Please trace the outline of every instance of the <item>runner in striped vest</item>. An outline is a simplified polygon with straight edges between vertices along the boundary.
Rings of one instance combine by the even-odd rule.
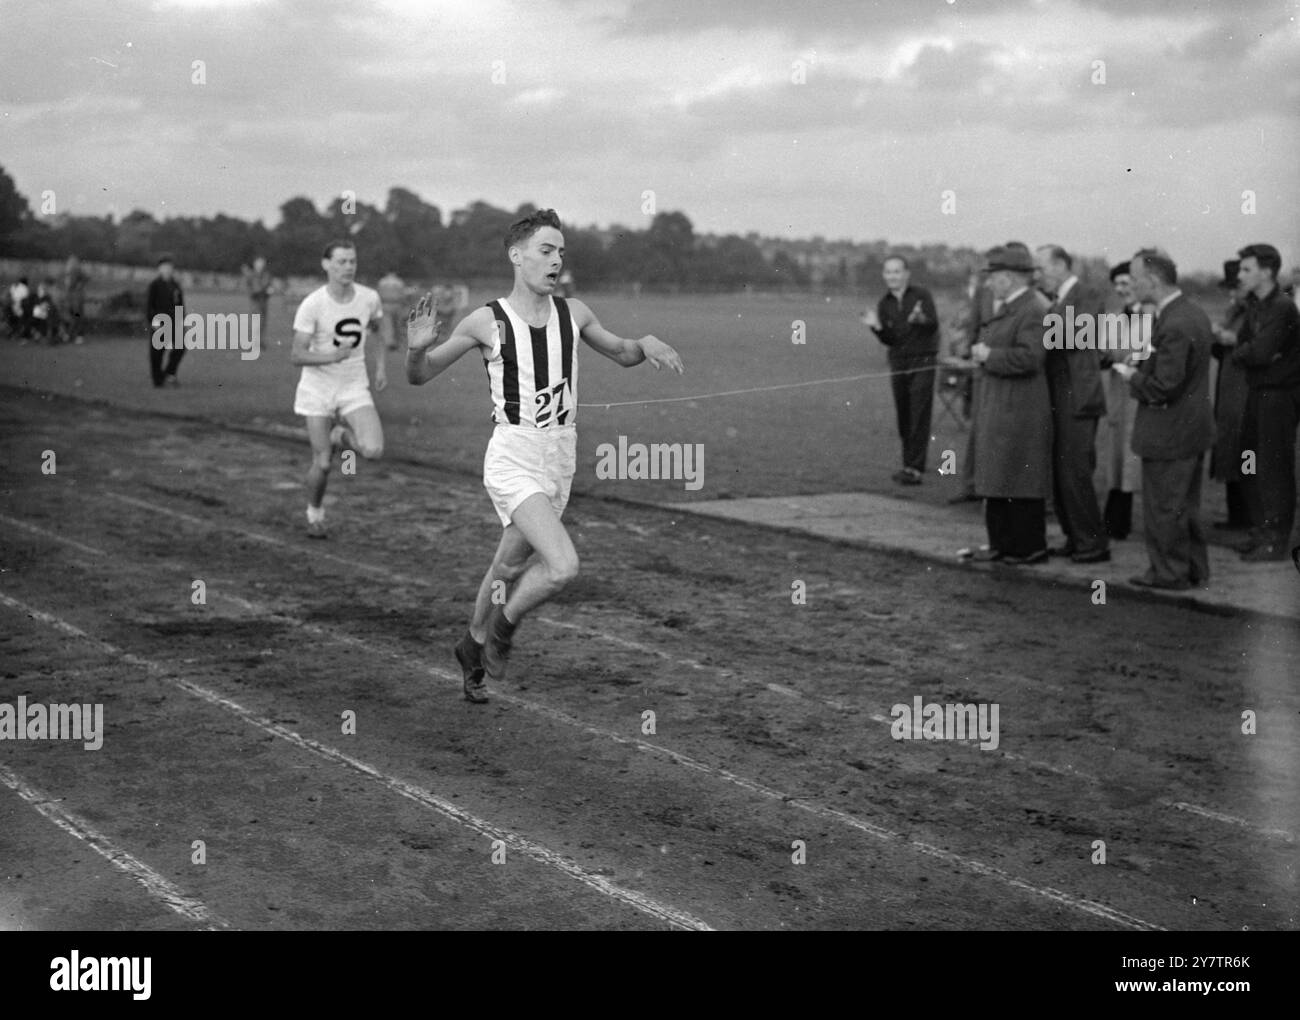
[[[576,337],[625,368],[647,361],[658,370],[667,367],[681,374],[684,369],[675,349],[652,336],[626,340],[605,329],[584,302],[555,296],[563,266],[564,240],[558,215],[546,208],[511,223],[504,243],[515,272],[512,293],[471,313],[459,323],[445,342],[437,344],[443,323],[436,321],[434,294],[423,297],[408,317],[407,378],[422,386],[471,350],[479,349],[487,369],[495,426],[484,461],[484,484],[505,530],[480,587],[468,630],[454,650],[463,672],[465,697],[476,704],[487,701],[485,678],[502,681],[514,631],[524,615],[556,594],[577,577],[579,559],[562,520],[576,466]]]
[[[574,345],[577,332],[568,303],[561,297],[551,297],[551,313],[545,325],[535,326],[526,321],[512,308],[508,299],[502,298],[487,304],[495,316],[496,332],[495,349],[485,358],[493,404],[493,422],[545,428],[575,424],[577,368]]]

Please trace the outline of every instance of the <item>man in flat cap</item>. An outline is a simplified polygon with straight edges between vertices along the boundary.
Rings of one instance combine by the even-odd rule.
[[[161,254],[157,260],[157,277],[150,283],[147,294],[146,313],[150,339],[150,363],[152,380],[155,387],[166,385],[178,385],[177,370],[183,354],[183,290],[174,276],[174,260],[171,254]],[[155,342],[154,338],[160,327],[165,329],[165,324],[154,322],[159,315],[171,321],[171,328],[164,335],[170,337],[172,346],[164,370],[163,363],[166,348]]]
[[[1047,560],[1045,507],[1051,484],[1052,424],[1049,394],[1044,372],[1046,354],[1043,321],[1048,302],[1030,285],[1035,266],[1027,250],[1002,246],[989,251],[984,269],[988,286],[995,299],[996,310],[982,326],[970,356],[980,368],[980,398],[974,410],[975,492],[985,500],[988,547],[973,554],[977,560],[995,560],[1014,565],[1032,565]]]

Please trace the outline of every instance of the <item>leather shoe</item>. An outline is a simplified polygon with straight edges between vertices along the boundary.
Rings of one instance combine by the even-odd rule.
[[[973,554],[971,558],[977,562],[992,562],[1004,559],[1003,553],[990,547],[979,547]]]
[[[1049,558],[1049,552],[1046,547],[1026,556],[1016,556],[1006,555],[1002,556],[1001,561],[1006,564],[1018,566],[1025,565],[1035,565],[1045,563]]]
[[[1068,542],[1061,545],[1048,548],[1048,554],[1052,557],[1073,557],[1076,553],[1075,547]]]
[[[1171,581],[1159,581],[1149,574],[1133,576],[1129,579],[1130,583],[1142,587],[1165,590],[1189,590],[1192,586],[1190,582],[1185,580]]]
[[[1075,552],[1070,558],[1073,563],[1080,564],[1087,564],[1105,562],[1111,561],[1111,552],[1107,549],[1100,549],[1086,552]]]
[[[1251,563],[1280,561],[1287,558],[1287,554],[1283,546],[1261,544],[1242,554],[1241,561]]]

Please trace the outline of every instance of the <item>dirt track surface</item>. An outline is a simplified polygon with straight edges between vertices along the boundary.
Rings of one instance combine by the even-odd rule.
[[[627,928],[1294,929],[1297,925],[1296,833],[1300,833],[1300,634],[1292,623],[1211,616],[1146,602],[1092,606],[1086,595],[663,510],[578,497],[566,516],[584,566],[580,581],[520,627],[510,678],[485,707],[465,703],[451,651],[500,528],[475,477],[397,463],[363,464],[355,477],[331,476],[330,541],[311,543],[302,531],[304,445],[6,390],[0,438],[0,616],[4,621],[0,703],[103,703],[105,738],[98,752],[69,741],[0,741],[0,926],[49,928]],[[925,701],[999,704],[1000,745],[891,739],[891,706]],[[807,584],[807,606],[791,604],[793,581]],[[41,474],[44,450],[56,451],[57,473]],[[1258,733],[1241,734],[1245,710],[1256,713]],[[195,839],[206,843],[206,864],[191,863]],[[69,832],[96,832],[103,854]],[[32,807],[43,796],[63,829]],[[1095,840],[1106,842],[1106,864],[1092,864]],[[206,605],[191,601],[196,578],[206,585]],[[130,874],[104,855],[140,864]]]

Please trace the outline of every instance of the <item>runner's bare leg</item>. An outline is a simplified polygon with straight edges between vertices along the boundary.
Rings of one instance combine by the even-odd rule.
[[[541,493],[535,493],[523,501],[512,516],[512,524],[537,555],[537,559],[526,568],[516,582],[505,606],[505,614],[510,623],[516,624],[531,610],[555,595],[578,576],[579,566],[578,556],[570,538],[548,497]]]
[[[382,426],[377,410],[372,404],[357,409],[345,415],[346,426],[343,430],[343,438],[347,445],[369,461],[382,457],[384,446]]]
[[[504,581],[508,601],[509,587],[527,568],[532,548],[517,527],[512,524],[505,528],[492,562],[482,581],[477,595],[473,617],[469,629],[475,641],[483,644],[487,618],[492,607],[496,581]]]
[[[322,505],[332,461],[333,451],[330,439],[331,419],[324,416],[307,416],[307,426],[312,452],[312,462],[307,475],[307,489],[309,506],[318,507]]]

